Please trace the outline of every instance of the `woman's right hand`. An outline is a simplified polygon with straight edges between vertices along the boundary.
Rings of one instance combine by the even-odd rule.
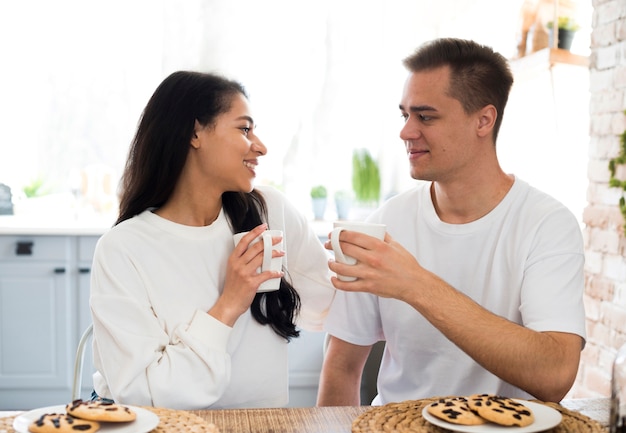
[[[283,276],[282,271],[267,271],[257,274],[257,270],[263,263],[263,242],[257,242],[250,247],[250,243],[264,232],[267,228],[267,224],[261,224],[242,237],[238,245],[236,245],[227,262],[227,271],[223,291],[216,304],[207,312],[211,315],[225,324],[232,327],[238,318],[250,307],[259,286],[264,282],[272,278],[279,278]],[[284,255],[284,251],[273,250],[272,257],[280,257]],[[280,242],[281,238],[273,238],[272,246]]]

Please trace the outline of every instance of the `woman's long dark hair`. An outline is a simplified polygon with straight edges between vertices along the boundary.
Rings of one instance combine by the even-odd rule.
[[[150,208],[158,208],[164,205],[171,195],[183,169],[188,154],[196,120],[203,126],[213,125],[219,115],[229,111],[234,95],[241,94],[247,98],[247,93],[241,84],[214,74],[185,71],[178,71],[167,77],[157,88],[143,111],[135,136],[132,142],[122,178],[120,197],[119,214],[116,225]],[[259,324],[271,326],[275,333],[288,340],[300,336],[294,322],[300,308],[300,298],[293,286],[283,277],[278,291],[257,294],[251,305],[251,314]],[[257,190],[248,193],[238,192],[225,192],[222,196],[222,205],[234,233],[251,230],[267,220],[267,209],[265,200]]]

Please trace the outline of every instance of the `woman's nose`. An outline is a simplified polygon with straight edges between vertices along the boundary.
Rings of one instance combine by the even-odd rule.
[[[253,140],[252,146],[252,150],[259,153],[260,155],[264,155],[267,154],[267,148],[261,140],[256,136],[255,136]]]

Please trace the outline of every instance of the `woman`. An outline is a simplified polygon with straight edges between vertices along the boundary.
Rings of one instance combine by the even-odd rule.
[[[168,76],[156,90],[144,110],[131,147],[122,180],[119,217],[113,228],[100,238],[94,254],[90,299],[94,328],[94,387],[97,395],[124,404],[157,406],[182,409],[284,406],[288,401],[287,342],[298,335],[298,327],[319,331],[334,294],[327,265],[328,255],[304,218],[278,191],[270,188],[253,188],[256,165],[267,150],[256,134],[246,93],[240,84],[215,75],[181,71]],[[262,241],[247,248],[251,241],[268,228],[283,230],[284,251],[273,251],[274,258],[283,255],[283,272],[256,272],[262,261]],[[279,291],[256,294],[259,284],[271,278],[281,278]],[[232,234],[251,230],[235,248]]]

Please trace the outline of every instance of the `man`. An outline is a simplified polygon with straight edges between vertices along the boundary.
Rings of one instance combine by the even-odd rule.
[[[329,268],[339,274],[358,277],[353,283],[332,279],[338,291],[325,327],[330,336],[320,381],[318,405],[358,405],[361,373],[372,345],[381,339],[386,342],[378,377],[378,394],[372,405],[437,396],[486,393],[559,402],[574,383],[586,332],[583,302],[583,243],[577,219],[562,204],[500,168],[496,153],[496,141],[513,78],[505,58],[489,48],[470,41],[446,38],[428,42],[403,62],[409,71],[399,108],[406,122],[399,135],[406,145],[412,178],[428,181],[389,200],[368,219],[388,226],[384,241],[346,230],[340,236],[343,252],[359,260],[354,266],[331,262]]]

